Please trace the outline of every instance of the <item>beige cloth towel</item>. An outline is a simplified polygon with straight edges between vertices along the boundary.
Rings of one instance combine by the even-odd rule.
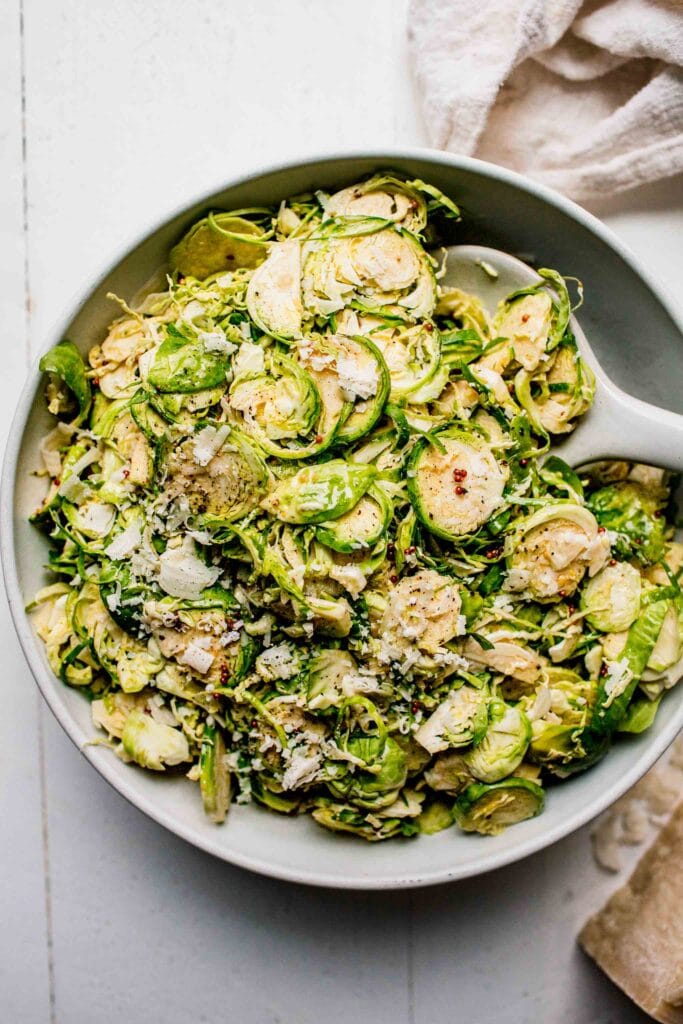
[[[683,171],[683,0],[410,0],[407,31],[431,144],[457,153],[474,155],[521,171],[582,201],[610,194]]]

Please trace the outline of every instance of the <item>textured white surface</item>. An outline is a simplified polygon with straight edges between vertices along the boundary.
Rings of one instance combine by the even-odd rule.
[[[3,669],[0,762],[0,1017],[16,1024],[112,1024],[121,1020],[171,1024],[240,1020],[248,1024],[345,1024],[350,1018],[406,1024],[465,1019],[473,1024],[632,1024],[645,1019],[575,949],[574,938],[582,921],[616,884],[593,867],[587,830],[526,861],[483,878],[433,890],[381,895],[317,891],[256,877],[202,855],[141,816],[87,766],[39,702],[3,604],[0,617]],[[81,281],[140,229],[191,196],[252,165],[329,148],[424,142],[405,59],[403,0],[348,0],[342,5],[310,0],[220,0],[121,2],[62,0],[1,0],[0,182],[3,360],[0,382],[0,434],[5,432],[28,356]],[[654,186],[598,210],[682,302],[683,189],[681,179]]]

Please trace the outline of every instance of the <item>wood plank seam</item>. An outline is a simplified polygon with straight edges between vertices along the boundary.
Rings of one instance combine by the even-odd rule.
[[[46,948],[48,975],[50,1024],[56,1024],[56,1004],[52,900],[46,760],[44,725],[45,710],[40,692],[36,691],[38,734],[38,750],[40,790],[41,835],[43,862],[44,894],[46,929]],[[31,364],[31,288],[29,250],[29,206],[26,60],[26,29],[24,7],[24,0],[19,0],[20,67],[22,190],[22,225],[24,252],[23,268],[24,288],[24,315],[25,333],[24,342],[27,372]]]

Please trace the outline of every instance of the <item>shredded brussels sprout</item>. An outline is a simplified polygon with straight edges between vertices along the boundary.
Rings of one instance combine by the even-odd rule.
[[[194,782],[209,820],[221,824],[234,800],[283,814],[305,813],[326,828],[375,841],[456,827],[489,835],[542,811],[545,780],[565,778],[603,757],[616,733],[646,730],[683,670],[683,547],[673,542],[670,478],[647,467],[613,462],[579,473],[547,451],[590,408],[596,384],[573,339],[569,292],[557,271],[541,269],[538,284],[509,295],[491,316],[475,295],[440,287],[440,246],[457,239],[458,206],[429,184],[385,170],[336,192],[299,196],[272,207],[207,212],[169,253],[168,288],[122,313],[84,358],[66,339],[43,358],[48,407],[57,422],[39,448],[47,495],[31,519],[49,537],[51,581],[29,606],[54,673],[90,699],[94,724],[116,755],[151,771],[184,773]]]

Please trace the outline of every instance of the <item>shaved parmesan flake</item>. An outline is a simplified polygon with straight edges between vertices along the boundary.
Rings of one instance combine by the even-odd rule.
[[[369,360],[365,363],[349,354],[340,354],[337,358],[336,367],[340,385],[343,391],[352,399],[357,396],[366,399],[377,393],[379,378],[376,362]]]
[[[255,374],[264,372],[265,368],[265,364],[264,351],[262,347],[251,342],[244,342],[240,347],[233,363],[233,372],[235,378],[248,374]]]
[[[61,470],[61,455],[59,449],[64,447],[68,444],[76,429],[73,425],[60,423],[42,439],[39,449],[44,466],[51,477],[59,477]]]
[[[196,642],[191,642],[177,660],[201,674],[205,674],[211,666],[214,660],[214,656],[210,651],[206,650]]]
[[[329,571],[329,576],[338,582],[350,593],[352,597],[357,597],[365,587],[367,583],[366,577],[360,568],[355,565],[336,565]]]
[[[142,539],[140,527],[137,523],[133,523],[116,536],[113,541],[109,544],[104,553],[107,557],[113,560],[123,559],[130,555],[140,544]]]
[[[623,658],[613,662],[604,662],[607,669],[604,684],[604,689],[608,699],[605,702],[605,707],[610,706],[617,697],[625,691],[633,676],[627,660]]]
[[[209,425],[203,428],[194,438],[193,451],[194,461],[201,466],[206,466],[214,457],[222,447],[231,429],[226,423],[218,428]]]
[[[206,350],[212,352],[219,352],[223,354],[230,354],[236,351],[238,346],[228,340],[223,332],[219,330],[209,332],[201,330],[198,334],[198,338]]]
[[[159,558],[160,567],[158,578],[159,585],[168,595],[185,599],[198,598],[204,589],[213,585],[222,573],[220,568],[207,566],[196,556],[192,539],[187,539],[181,547],[169,548]]]

